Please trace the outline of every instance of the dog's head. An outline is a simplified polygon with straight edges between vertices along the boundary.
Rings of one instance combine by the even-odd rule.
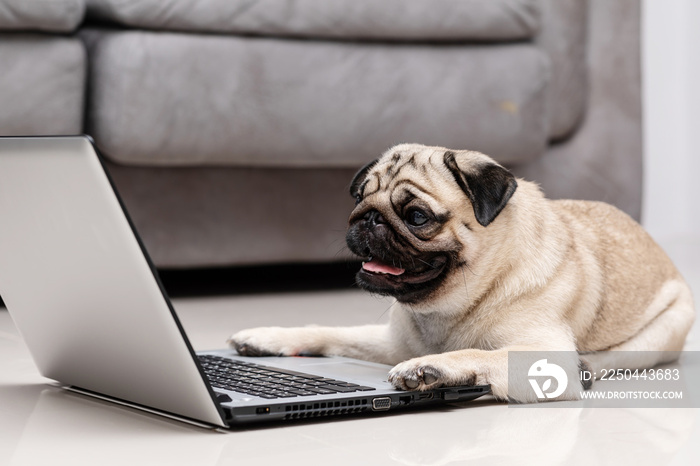
[[[346,239],[350,250],[365,260],[357,276],[357,283],[368,291],[392,296],[405,303],[421,303],[435,298],[436,293],[444,292],[459,285],[463,270],[478,251],[472,251],[477,236],[487,234],[487,229],[497,218],[517,188],[517,182],[512,174],[486,155],[471,151],[453,151],[445,148],[408,144],[393,147],[381,157],[362,168],[352,181],[350,191],[357,204],[351,215]]]

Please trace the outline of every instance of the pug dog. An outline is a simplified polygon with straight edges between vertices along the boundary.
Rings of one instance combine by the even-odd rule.
[[[578,380],[581,368],[600,373],[602,368],[649,368],[677,357],[672,352],[681,350],[695,316],[690,289],[667,255],[635,221],[615,207],[601,202],[546,199],[537,184],[516,178],[508,170],[480,152],[410,144],[397,145],[358,171],[349,188],[357,203],[349,218],[347,246],[364,261],[355,278],[359,286],[372,293],[395,297],[388,324],[347,327],[259,328],[240,331],[231,337],[228,343],[242,355],[339,355],[393,365],[388,381],[401,390],[422,390],[451,385],[490,384],[496,398],[527,402],[537,401],[534,392],[526,387],[508,389],[508,353],[512,351],[568,351],[575,356],[561,364],[571,380]],[[582,386],[571,382],[560,399],[579,399]],[[631,351],[654,351],[629,359]]]

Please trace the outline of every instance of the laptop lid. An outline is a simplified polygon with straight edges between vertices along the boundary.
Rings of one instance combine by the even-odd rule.
[[[223,414],[196,360],[191,346],[118,197],[89,136],[72,137],[0,138],[0,292],[42,375],[62,383],[188,418],[224,427]]]

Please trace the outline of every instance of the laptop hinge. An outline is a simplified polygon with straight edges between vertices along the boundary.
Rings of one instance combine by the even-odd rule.
[[[166,412],[112,397],[76,387],[72,386],[65,386],[61,385],[60,387],[70,392],[88,396],[94,398],[134,409],[185,423],[212,431],[225,432],[224,428],[221,426],[217,426],[205,423],[171,413]]]

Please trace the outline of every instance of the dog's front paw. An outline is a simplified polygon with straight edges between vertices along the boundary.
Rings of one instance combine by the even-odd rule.
[[[396,366],[389,372],[389,382],[397,388],[404,390],[425,390],[438,387],[444,384],[442,381],[443,375],[438,369],[430,365],[411,365],[409,361]]]
[[[292,356],[300,353],[299,349],[295,346],[299,343],[292,340],[295,338],[290,333],[291,329],[287,329],[276,327],[264,327],[244,330],[236,333],[228,339],[229,346],[235,349],[240,355],[257,357],[264,356]]]
[[[393,384],[396,388],[404,390],[426,390],[448,385],[474,385],[476,380],[476,374],[471,373],[455,374],[453,369],[442,363],[437,358],[425,357],[421,357],[406,361],[395,366],[389,373],[389,382]]]

